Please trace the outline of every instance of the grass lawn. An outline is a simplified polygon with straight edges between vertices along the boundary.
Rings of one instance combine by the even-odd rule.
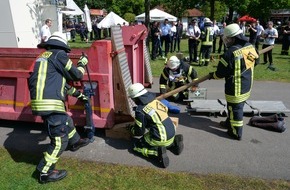
[[[180,190],[233,190],[237,189],[242,190],[286,190],[290,189],[290,182],[281,180],[264,180],[256,178],[244,178],[231,175],[201,175],[177,172],[173,173],[166,170],[141,167],[137,167],[95,162],[90,162],[69,158],[62,157],[57,164],[57,168],[66,168],[69,172],[67,178],[55,183],[39,184],[36,179],[32,177],[34,171],[40,155],[36,155],[20,152],[12,153],[17,157],[17,161],[13,160],[7,150],[0,148],[0,161],[2,164],[0,182],[0,189],[7,190],[21,190],[25,189],[30,190],[42,190],[56,189],[75,190],[79,189],[84,190],[90,189],[109,190],[125,190],[129,189],[136,190],[165,190],[169,189]]]
[[[18,160],[14,160],[6,149],[0,147],[0,160],[1,164],[0,185],[0,189],[6,190],[41,189],[61,189],[72,190],[80,189],[84,190],[88,189],[113,190],[123,189],[146,190],[148,189],[153,190],[170,189],[179,190],[233,190],[237,189],[242,190],[285,190],[290,189],[290,182],[281,180],[266,180],[255,178],[244,178],[232,175],[199,175],[190,173],[172,172],[162,169],[157,169],[142,167],[133,167],[121,165],[94,162],[90,162],[69,158],[61,157],[56,168],[63,168],[67,169],[69,173],[67,178],[56,183],[51,183],[43,185],[37,183],[37,179],[33,178],[32,175],[39,160],[41,155],[29,154],[22,152],[14,152]],[[290,67],[289,56],[280,56],[281,45],[276,45],[274,49],[274,63],[278,70],[274,72],[266,69],[267,65],[258,65],[255,69],[255,80],[261,80],[290,82]],[[153,76],[159,76],[164,66],[164,60],[151,61]],[[200,76],[203,76],[210,72],[215,70],[217,62],[213,62],[207,67],[194,66]],[[78,42],[69,44],[73,48],[88,48],[91,43]],[[187,40],[182,40],[181,50],[186,57],[188,55],[187,46]],[[170,53],[168,56],[174,55]]]

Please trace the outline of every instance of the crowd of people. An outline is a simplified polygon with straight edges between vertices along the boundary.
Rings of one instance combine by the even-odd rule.
[[[175,22],[170,22],[166,19],[162,22],[154,21],[150,30],[150,38],[152,42],[151,55],[151,59],[154,60],[159,57],[163,59],[166,59],[169,52],[173,53],[174,52],[180,53],[180,42],[182,38],[187,39],[188,45],[188,54],[187,60],[190,64],[197,63],[201,66],[207,66],[210,61],[210,54],[219,53],[217,54],[226,53],[226,47],[223,42],[223,38],[224,28],[228,25],[225,21],[218,27],[216,20],[210,20],[209,18],[205,18],[201,21],[198,22],[198,19],[194,18],[187,24],[189,25],[185,29],[179,19]],[[283,35],[282,40],[282,46],[281,55],[289,55],[290,35],[290,22],[288,22],[286,26],[278,28],[275,27],[272,21],[267,22],[264,27],[260,24],[259,20],[250,22],[242,21],[237,23],[242,31],[243,35],[247,36],[250,43],[258,50],[261,43],[263,49],[264,48],[274,45],[277,38],[281,35]],[[273,65],[272,50],[264,54],[264,62],[261,64],[269,64],[268,68],[275,71],[275,67]]]

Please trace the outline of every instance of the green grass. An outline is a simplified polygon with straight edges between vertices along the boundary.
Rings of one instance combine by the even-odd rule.
[[[7,150],[0,148],[1,175],[0,180],[0,189],[11,189],[15,190],[30,189],[43,189],[47,190],[52,189],[64,189],[68,190],[73,189],[98,189],[103,190],[107,189],[118,190],[129,189],[148,190],[146,189],[155,190],[169,189],[180,190],[230,190],[234,189],[247,190],[286,190],[290,188],[290,182],[281,180],[265,180],[254,178],[244,178],[231,175],[201,175],[177,172],[173,173],[163,169],[156,169],[144,167],[128,166],[95,162],[91,162],[69,158],[61,157],[57,165],[58,168],[64,168],[68,170],[68,176],[64,179],[56,183],[38,184],[37,180],[32,177],[35,167],[39,160],[39,155],[29,154],[22,152],[13,153],[13,158],[17,157],[17,161],[13,160]]]

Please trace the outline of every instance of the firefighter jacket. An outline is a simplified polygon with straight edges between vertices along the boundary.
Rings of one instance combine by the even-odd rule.
[[[179,68],[175,71],[170,70],[168,67],[166,67],[164,68],[162,73],[161,73],[159,81],[160,89],[160,93],[162,93],[163,94],[167,92],[167,88],[169,88],[170,91],[184,85],[189,83],[193,80],[196,80],[197,78],[197,73],[193,67],[188,64],[181,61]]]
[[[254,69],[255,61],[258,57],[258,55],[254,47],[250,43],[246,42],[243,46],[239,44],[236,44],[230,47],[226,53],[222,56],[218,64],[216,72],[213,73],[213,78],[216,79],[225,78],[225,97],[228,103],[240,103],[246,101],[250,97],[250,93],[252,88],[253,80],[253,73]]]
[[[201,32],[201,45],[211,46],[213,45],[213,41],[215,33],[214,28],[212,26],[206,25],[202,31]]]
[[[85,71],[84,67],[81,63],[76,67],[69,58],[64,50],[55,49],[51,49],[46,51],[39,55],[35,62],[34,69],[30,76],[29,81],[29,86],[31,101],[31,107],[33,115],[38,115],[43,116],[48,115],[52,113],[62,113],[66,112],[65,105],[65,99],[67,94],[73,94],[76,88],[70,88],[68,93],[65,87],[68,81],[76,81],[81,80]]]
[[[155,95],[151,92],[147,92],[147,93],[139,97],[134,101],[137,105],[135,112],[135,123],[133,127],[131,127],[131,131],[134,136],[140,136],[144,135],[146,142],[153,146],[168,146],[172,144],[174,139],[175,133],[175,127],[172,121],[168,115],[168,108],[162,103],[158,100],[155,99]],[[149,132],[145,135],[146,130]]]

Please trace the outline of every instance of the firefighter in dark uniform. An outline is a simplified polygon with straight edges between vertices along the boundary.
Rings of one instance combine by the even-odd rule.
[[[282,31],[283,35],[282,46],[281,55],[289,55],[290,38],[290,21],[288,21],[288,25],[284,27],[284,29]]]
[[[201,42],[200,57],[201,57],[199,61],[199,65],[202,66],[208,66],[208,65],[210,61],[210,55],[212,51],[213,42],[214,34],[214,28],[213,28],[211,20],[209,18],[205,18],[204,21],[204,27],[201,32],[201,38],[200,36]]]
[[[66,82],[73,81],[78,81],[82,79],[85,71],[85,65],[89,62],[85,55],[81,57],[76,67],[69,58],[67,54],[70,52],[70,48],[68,47],[66,38],[61,32],[55,32],[47,41],[38,45],[38,48],[43,48],[47,50],[39,55],[35,62],[34,69],[29,79],[29,86],[31,101],[31,107],[33,115],[37,115],[42,117],[44,124],[48,129],[48,133],[51,141],[43,157],[39,163],[36,171],[39,172],[39,182],[44,183],[57,181],[63,179],[67,174],[66,170],[56,170],[55,165],[63,151],[67,149],[74,151],[78,150],[81,147],[88,145],[90,141],[86,138],[80,138],[80,136],[75,129],[72,118],[66,113],[65,102],[66,94],[79,98],[84,101],[86,101],[87,97],[73,87],[68,86]]]
[[[193,67],[188,64],[184,62],[179,60],[176,56],[171,56],[169,60],[167,61],[166,66],[160,76],[159,82],[160,88],[160,93],[162,94],[166,93],[175,89],[191,82],[194,80],[197,80],[197,73]],[[184,91],[182,91],[173,95],[168,98],[168,100],[176,102],[181,101],[188,98],[188,91],[187,89]],[[196,89],[195,88],[194,86],[192,90]]]
[[[224,32],[223,41],[228,49],[222,56],[218,64],[216,72],[210,73],[212,79],[216,79],[225,78],[225,96],[227,103],[227,107],[228,113],[226,121],[222,121],[220,124],[228,129],[227,133],[231,137],[240,141],[242,137],[243,123],[243,110],[245,101],[250,97],[250,93],[252,88],[253,80],[253,75],[255,62],[258,58],[258,55],[256,51],[254,46],[249,43],[247,38],[243,35],[241,30],[238,24],[230,24],[225,28]]]
[[[134,125],[130,126],[131,133],[135,136],[143,136],[135,142],[133,150],[141,154],[146,157],[157,158],[162,167],[166,168],[169,164],[169,159],[166,152],[167,149],[171,150],[174,154],[179,155],[182,151],[184,146],[183,143],[183,135],[175,135],[176,129],[172,121],[168,115],[168,108],[163,104],[159,100],[155,99],[155,94],[147,91],[141,83],[136,83],[131,85],[128,89],[128,93],[130,98],[134,101],[137,106],[134,110],[135,110],[135,121]]]

